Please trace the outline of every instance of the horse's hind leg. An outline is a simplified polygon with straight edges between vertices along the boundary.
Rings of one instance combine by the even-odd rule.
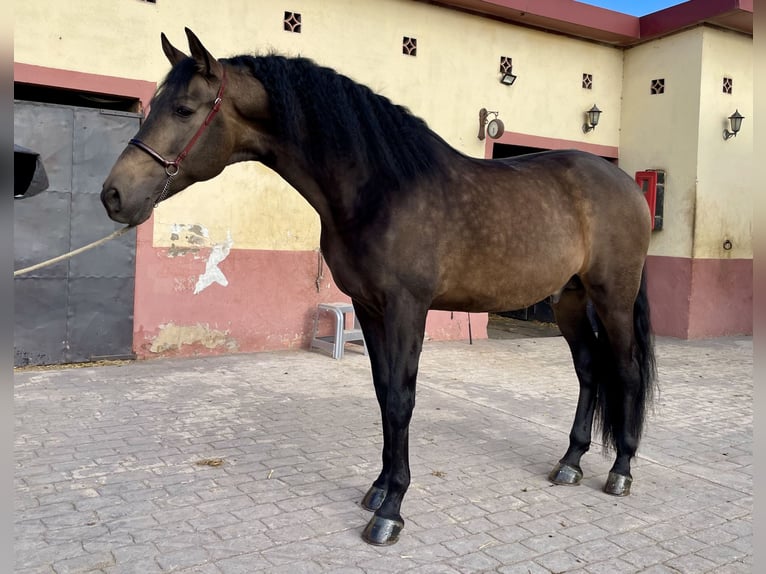
[[[562,293],[558,301],[552,304],[558,325],[571,350],[575,370],[579,383],[579,396],[573,424],[569,437],[569,448],[557,465],[549,475],[549,480],[555,484],[578,485],[583,476],[580,464],[581,457],[589,450],[597,395],[598,342],[587,314],[587,298],[585,290],[579,279],[574,278]]]
[[[613,355],[613,378],[604,389],[602,412],[605,445],[610,444],[616,449],[616,459],[611,469],[604,489],[607,493],[622,496],[628,495],[632,484],[631,461],[637,450],[640,437],[633,405],[636,403],[640,389],[640,377],[638,367],[633,359],[633,344],[632,322],[630,314],[626,312],[612,312],[603,324],[605,328]]]
[[[610,354],[606,366],[609,370],[598,401],[604,444],[616,448],[616,458],[604,488],[605,493],[621,496],[629,495],[632,481],[631,462],[636,453],[642,432],[646,409],[652,398],[656,376],[645,277],[639,276],[640,285],[638,292],[625,286],[609,289],[599,288],[592,290],[592,296],[604,333],[599,333],[599,338],[606,337]]]

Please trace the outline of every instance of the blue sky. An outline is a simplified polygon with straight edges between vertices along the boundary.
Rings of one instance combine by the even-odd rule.
[[[674,5],[683,3],[684,0],[577,0],[583,3],[589,4],[635,16],[642,16]]]

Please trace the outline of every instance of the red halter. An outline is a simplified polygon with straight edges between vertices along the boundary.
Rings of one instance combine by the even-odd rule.
[[[172,180],[180,171],[180,164],[188,154],[205,129],[211,122],[221,107],[224,90],[226,82],[226,74],[224,68],[223,72],[221,82],[216,98],[210,111],[202,124],[187,144],[174,160],[170,161],[166,159],[159,153],[147,144],[136,138],[131,139],[128,143],[137,147],[149,155],[164,167],[168,178],[162,193],[158,199],[157,203],[164,200]]]

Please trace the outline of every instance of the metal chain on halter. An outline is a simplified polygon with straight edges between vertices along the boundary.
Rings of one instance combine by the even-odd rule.
[[[164,186],[163,190],[158,198],[155,203],[154,207],[156,208],[158,204],[168,197],[167,195],[173,180],[173,179],[178,172],[178,168],[174,173],[168,173],[167,169],[166,167],[166,172],[168,176]]]

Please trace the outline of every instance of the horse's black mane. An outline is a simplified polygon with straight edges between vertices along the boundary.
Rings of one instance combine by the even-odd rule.
[[[279,136],[299,146],[316,168],[327,173],[332,165],[360,166],[366,168],[369,176],[399,188],[416,177],[429,173],[438,163],[439,137],[430,130],[424,121],[380,95],[329,68],[320,66],[306,58],[288,58],[280,55],[254,56],[244,55],[224,60],[232,65],[246,67],[264,86],[270,100],[270,110]]]

